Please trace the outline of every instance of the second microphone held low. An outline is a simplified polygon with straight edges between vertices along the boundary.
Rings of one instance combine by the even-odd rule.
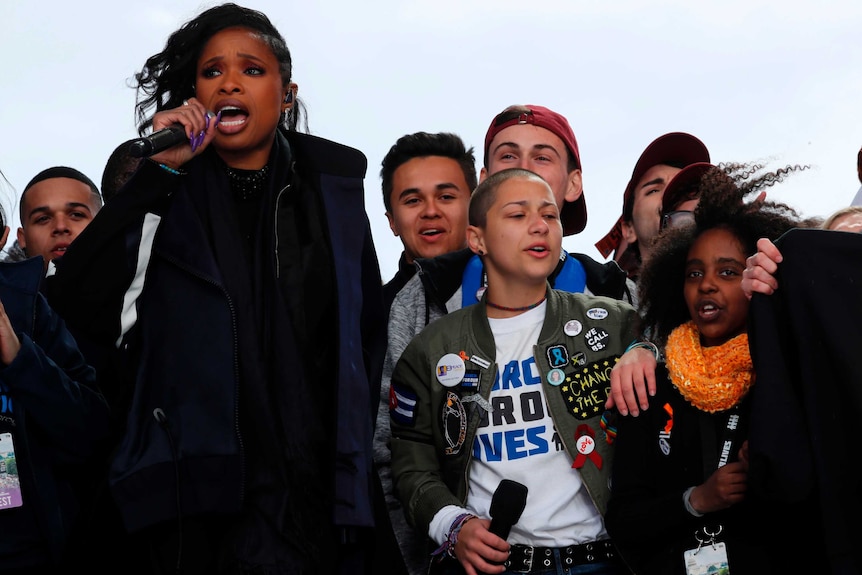
[[[517,523],[525,509],[528,489],[524,484],[508,479],[502,479],[492,497],[489,512],[492,520],[488,530],[503,539],[507,539],[512,526]]]

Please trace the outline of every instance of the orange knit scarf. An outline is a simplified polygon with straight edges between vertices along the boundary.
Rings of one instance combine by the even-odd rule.
[[[689,403],[701,410],[710,413],[727,410],[738,404],[744,397],[753,383],[753,368],[749,350],[747,333],[741,334],[718,346],[702,347],[699,337],[699,331],[692,320],[673,330],[668,338],[665,352],[667,369],[672,383]]]

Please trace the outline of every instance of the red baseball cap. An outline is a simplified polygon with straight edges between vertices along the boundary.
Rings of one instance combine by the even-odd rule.
[[[689,165],[684,168],[673,177],[667,185],[664,191],[662,199],[662,215],[672,211],[680,204],[689,199],[693,199],[698,196],[697,189],[704,174],[715,166],[707,162],[699,162]]]
[[[565,117],[545,107],[533,105],[516,105],[508,107],[494,118],[486,134],[484,148],[484,164],[487,168],[490,144],[495,136],[503,130],[511,126],[521,124],[531,124],[549,130],[563,141],[579,169],[581,165],[577,142],[571,126]],[[573,235],[581,232],[586,227],[587,215],[585,199],[583,192],[576,202],[565,202],[560,215],[564,236]]]
[[[690,134],[682,132],[673,132],[662,135],[649,144],[638,159],[624,193],[623,214],[633,198],[635,187],[646,172],[655,165],[666,164],[683,168],[694,163],[710,163],[710,156],[708,150],[701,140]],[[622,237],[622,231],[623,215],[622,214],[610,231],[595,245],[604,258],[619,248]]]

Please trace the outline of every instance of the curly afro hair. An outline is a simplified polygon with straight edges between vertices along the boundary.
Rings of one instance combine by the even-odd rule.
[[[725,228],[738,238],[747,256],[755,253],[757,240],[764,237],[774,240],[790,229],[807,225],[794,209],[785,204],[768,201],[753,195],[783,180],[792,173],[803,170],[808,167],[795,165],[764,173],[764,166],[756,163],[725,163],[709,169],[701,178],[698,188],[699,202],[694,212],[694,221],[682,226],[665,229],[659,234],[651,254],[642,269],[638,288],[643,319],[642,328],[657,343],[663,347],[671,330],[691,319],[683,295],[684,271],[689,250],[699,236],[709,229]]]

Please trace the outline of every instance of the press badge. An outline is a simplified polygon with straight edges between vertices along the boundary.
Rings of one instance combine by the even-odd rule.
[[[715,542],[713,543],[705,543],[694,549],[689,549],[684,552],[684,559],[687,575],[703,575],[709,573],[720,573],[723,575],[729,575],[729,569],[725,543],[721,542]]]
[[[13,508],[22,506],[22,500],[18,470],[15,454],[14,446],[11,433],[2,433],[0,436],[0,512],[5,509]]]

